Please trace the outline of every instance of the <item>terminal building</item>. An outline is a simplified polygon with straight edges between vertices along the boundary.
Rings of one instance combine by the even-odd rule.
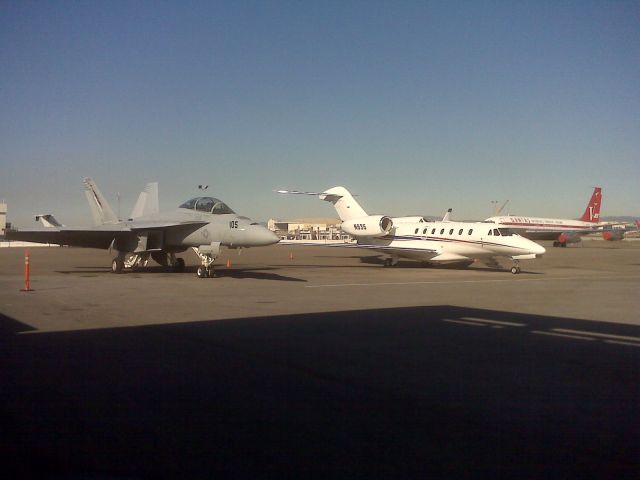
[[[323,240],[327,241],[338,240],[349,240],[350,236],[342,232],[340,220],[332,218],[301,218],[303,219],[285,220],[268,219],[268,228],[279,236],[283,240]]]

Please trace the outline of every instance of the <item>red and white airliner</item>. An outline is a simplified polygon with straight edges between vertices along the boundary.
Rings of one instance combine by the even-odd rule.
[[[565,247],[569,243],[581,242],[581,236],[598,230],[600,223],[600,212],[602,196],[600,187],[595,187],[590,200],[582,216],[579,220],[570,219],[544,218],[509,215],[510,216],[496,216],[488,218],[485,222],[492,222],[506,226],[524,237],[536,240],[554,240],[553,246]]]

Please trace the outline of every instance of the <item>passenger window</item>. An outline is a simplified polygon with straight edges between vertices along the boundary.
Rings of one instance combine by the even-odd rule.
[[[454,229],[450,229],[449,234],[450,235],[452,235],[454,231]]]
[[[458,234],[461,235],[462,235],[463,231],[463,229],[460,229]]]
[[[418,234],[419,229],[417,228],[416,228],[414,233],[417,234]]]
[[[468,234],[468,235],[472,235],[473,231],[473,229],[469,229]]]
[[[432,235],[435,234],[436,230],[434,227],[431,232]]]
[[[426,234],[428,229],[426,227],[423,231],[423,234]]]
[[[444,234],[445,229],[443,227],[440,232],[440,235]]]

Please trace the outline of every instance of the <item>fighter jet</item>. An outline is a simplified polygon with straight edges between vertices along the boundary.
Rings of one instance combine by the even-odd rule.
[[[130,218],[120,222],[92,178],[85,178],[83,183],[94,220],[94,226],[81,228],[52,225],[45,228],[12,230],[7,232],[7,239],[102,249],[114,248],[118,253],[112,262],[112,271],[117,274],[146,264],[151,258],[161,265],[172,267],[174,271],[184,271],[185,260],[175,256],[192,246],[202,263],[197,272],[198,278],[212,278],[214,274],[213,263],[223,247],[235,249],[270,245],[279,242],[278,236],[263,226],[246,217],[238,215],[222,201],[213,197],[196,197],[185,202],[176,209],[163,212],[157,211],[157,184],[149,184],[141,194]]]

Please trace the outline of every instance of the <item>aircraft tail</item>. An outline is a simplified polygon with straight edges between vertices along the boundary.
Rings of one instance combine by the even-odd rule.
[[[594,191],[588,204],[580,220],[585,222],[598,223],[600,219],[600,211],[602,198],[601,191],[601,187],[594,187]]]
[[[144,190],[140,194],[130,216],[130,219],[138,218],[146,215],[158,213],[159,211],[158,186],[158,182],[153,182],[147,184]]]
[[[355,218],[365,217],[368,215],[347,189],[341,186],[337,186],[327,190],[318,195],[320,199],[331,202],[334,206],[341,220],[349,220]]]
[[[83,181],[85,192],[91,211],[94,222],[94,225],[97,225],[109,223],[118,223],[118,218],[111,208],[106,199],[102,194],[95,183],[91,178],[87,177],[83,179]]]

